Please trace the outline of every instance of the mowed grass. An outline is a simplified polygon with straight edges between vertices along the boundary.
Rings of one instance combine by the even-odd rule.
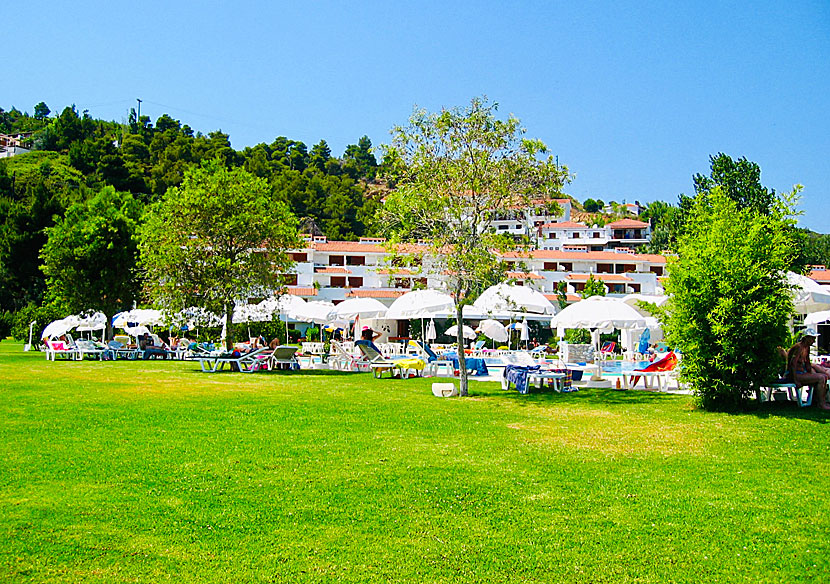
[[[472,398],[437,399],[430,394],[430,380],[375,380],[368,374],[314,373],[204,374],[188,362],[46,362],[40,353],[23,353],[19,344],[0,343],[0,582],[825,582],[830,580],[830,475],[827,414],[777,403],[743,415],[697,412],[688,396],[599,390],[524,396],[502,391],[497,384],[472,382]]]

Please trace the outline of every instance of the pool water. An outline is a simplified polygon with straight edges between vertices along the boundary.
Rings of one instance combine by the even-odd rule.
[[[615,360],[613,361],[603,361],[602,368],[603,373],[614,374],[619,374],[626,372],[643,369],[652,363],[648,361],[627,361]]]

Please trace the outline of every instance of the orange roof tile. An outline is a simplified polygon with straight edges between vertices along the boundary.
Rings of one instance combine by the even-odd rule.
[[[617,228],[644,228],[649,227],[649,223],[644,222],[632,219],[622,219],[605,225],[606,227]]]
[[[409,289],[379,289],[357,288],[353,288],[345,295],[348,297],[373,298],[397,298],[410,291]]]
[[[310,247],[317,251],[326,252],[357,253],[370,253],[385,254],[389,250],[381,243],[364,242],[342,241],[328,241],[326,242],[316,242],[310,243]],[[398,245],[401,252],[406,253],[414,253],[428,250],[427,245],[409,244]]]
[[[349,274],[353,273],[352,271],[342,267],[337,267],[329,266],[331,267],[319,268],[315,268],[315,273],[322,274]]]
[[[569,221],[564,221],[562,222],[555,222],[543,224],[540,228],[567,229],[588,229],[592,228],[585,224]]]
[[[520,251],[506,252],[502,257],[509,259],[537,259],[560,260],[600,260],[613,261],[618,260],[628,263],[632,261],[639,261],[664,264],[666,263],[666,257],[662,255],[652,254],[639,254],[619,253],[611,251],[589,252],[571,252],[556,250],[533,250],[529,251]]]
[[[313,287],[287,287],[285,291],[289,294],[297,296],[318,296],[318,290]]]
[[[806,275],[810,278],[821,284],[830,284],[830,270],[822,269],[813,269]]]
[[[596,273],[592,274],[595,280],[607,282],[633,281],[631,278],[622,274],[614,274]],[[566,279],[577,281],[587,281],[590,275],[584,274],[567,274]]]
[[[576,302],[582,299],[580,295],[568,293],[566,295],[566,302]],[[559,300],[559,296],[556,294],[543,294],[550,302],[555,302]]]
[[[520,280],[542,280],[545,278],[542,276],[534,273],[524,272],[507,272],[506,275],[509,278]]]

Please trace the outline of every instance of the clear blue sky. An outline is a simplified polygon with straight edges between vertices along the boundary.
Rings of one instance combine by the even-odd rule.
[[[99,118],[124,120],[138,97],[152,121],[165,112],[203,132],[222,129],[238,149],[283,135],[312,145],[324,138],[337,156],[364,134],[376,144],[387,141],[392,125],[405,123],[415,104],[432,110],[466,104],[471,97],[485,94],[522,120],[530,136],[541,138],[577,176],[567,191],[578,199],[676,202],[679,193],[692,193],[691,174],[708,171],[708,155],[722,152],[759,163],[764,185],[782,191],[803,183],[800,225],[827,234],[830,230],[830,4],[827,0],[778,2],[559,1],[517,2],[294,2],[246,1],[205,3],[149,0],[130,3],[80,0],[75,2],[11,3],[2,10],[6,39],[0,70],[0,106],[30,111],[42,99],[56,112],[73,103]]]

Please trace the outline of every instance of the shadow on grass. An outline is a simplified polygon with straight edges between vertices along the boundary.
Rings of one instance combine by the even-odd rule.
[[[358,374],[358,372],[353,372],[337,370],[309,370],[305,369],[297,370],[266,370],[249,373],[243,373],[231,370],[226,368],[216,372],[207,372],[197,368],[186,370],[190,373],[208,376],[211,375],[222,375],[233,374],[266,378],[270,376],[297,376],[301,377],[316,376],[332,377],[347,376],[353,376]]]
[[[490,391],[478,391],[474,387],[470,394],[492,397],[502,397],[516,402],[522,405],[554,404],[558,402],[569,403],[582,403],[594,405],[638,405],[658,403],[688,399],[688,396],[674,394],[643,391],[622,391],[607,389],[581,388],[577,391],[561,393],[550,391],[532,391],[528,394],[520,394],[514,390],[506,391],[499,389],[494,389]]]
[[[799,407],[795,401],[778,401],[766,402],[759,404],[753,401],[749,403],[745,410],[727,413],[737,416],[753,416],[761,418],[781,418],[798,419],[812,421],[821,424],[827,424],[830,419],[830,412],[818,408],[814,406],[803,407]]]
[[[689,400],[692,396],[677,394],[643,391],[624,391],[605,389],[583,388],[576,392],[558,393],[550,391],[534,392],[522,395],[515,391],[504,391],[500,389],[484,392],[471,392],[471,395],[479,395],[491,397],[502,397],[520,405],[553,405],[557,403],[583,403],[593,405],[645,405]],[[799,407],[795,401],[785,401],[765,402],[761,404],[751,401],[744,410],[729,412],[712,412],[720,414],[724,413],[736,416],[753,416],[761,418],[778,417],[805,420],[823,424],[830,422],[830,412],[813,407]],[[703,413],[708,413],[703,410],[698,410]]]

